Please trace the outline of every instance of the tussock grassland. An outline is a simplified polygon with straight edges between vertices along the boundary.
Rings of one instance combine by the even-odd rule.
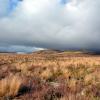
[[[9,75],[11,76],[5,78],[0,81],[0,96],[3,97],[13,97],[19,94],[18,93],[18,92],[21,87],[22,82],[19,76],[15,75],[17,76],[13,75]]]
[[[87,54],[75,53],[74,54],[71,52],[67,54],[66,52],[62,53],[46,54],[41,54],[41,52],[38,54],[22,54],[24,55],[18,54],[20,55],[14,54],[1,54],[0,57],[0,100],[100,100],[100,56],[91,55]]]

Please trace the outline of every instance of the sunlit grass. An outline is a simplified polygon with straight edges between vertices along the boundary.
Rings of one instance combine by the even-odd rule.
[[[10,97],[22,99],[25,98],[25,100],[31,100],[30,98],[36,98],[32,100],[35,100],[83,100],[99,100],[100,98],[100,57],[92,56],[73,56],[72,52],[64,52],[63,56],[62,53],[55,55],[57,54],[51,55],[43,55],[41,54],[33,56],[32,54],[28,55],[29,54],[19,55],[1,55],[0,58],[0,96],[1,98],[6,97]],[[80,52],[77,52],[73,54],[80,54]],[[19,96],[19,92],[20,90],[20,94]],[[71,54],[71,56],[68,55]],[[68,54],[67,56],[65,55]]]

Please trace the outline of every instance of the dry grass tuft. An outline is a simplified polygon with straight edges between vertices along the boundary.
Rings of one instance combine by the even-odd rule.
[[[13,76],[12,74],[11,76],[7,77],[6,78],[1,80],[0,83],[0,97],[13,97],[17,95],[18,95],[18,93],[21,87],[22,82],[21,78],[17,75]]]

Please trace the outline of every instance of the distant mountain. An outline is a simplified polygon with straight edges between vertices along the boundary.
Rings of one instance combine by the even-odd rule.
[[[4,54],[8,55],[13,54],[18,54],[15,52],[10,52],[0,51],[0,54]]]
[[[33,54],[53,54],[62,53],[64,51],[56,50],[48,49],[50,50],[42,50],[33,52]]]
[[[42,56],[51,56],[49,55],[54,56],[52,55],[57,56],[84,56],[97,55],[95,52],[88,51],[78,50],[66,50],[64,51],[58,50],[46,49],[48,50],[44,50],[36,51],[32,53],[33,55]]]

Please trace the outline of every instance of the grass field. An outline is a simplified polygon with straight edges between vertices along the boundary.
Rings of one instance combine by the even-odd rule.
[[[11,53],[5,54],[6,53],[0,54],[0,100],[100,100],[100,56],[86,53],[78,52],[70,52],[50,51],[41,51],[30,54],[9,54]]]

